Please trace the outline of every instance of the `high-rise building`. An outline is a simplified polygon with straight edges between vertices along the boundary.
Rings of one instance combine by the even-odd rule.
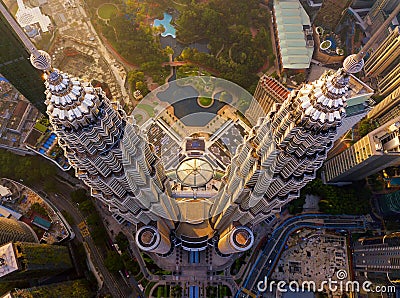
[[[214,229],[221,231],[235,231],[234,225],[249,226],[255,225],[281,210],[282,206],[299,196],[300,189],[308,182],[315,178],[316,170],[321,167],[328,151],[345,114],[344,107],[349,80],[349,73],[359,71],[363,65],[354,60],[354,56],[350,56],[345,62],[344,67],[335,73],[325,73],[317,81],[304,85],[298,90],[292,92],[284,103],[275,105],[267,117],[259,119],[258,123],[243,145],[239,147],[226,176],[226,184],[220,191],[211,210],[215,215],[212,220]],[[276,145],[271,139],[271,134],[276,141]]]
[[[55,246],[46,244],[42,244],[19,242],[14,243],[10,242],[0,247],[0,280],[5,281],[21,280],[26,278],[33,279],[38,279],[44,277],[52,276],[73,268],[68,249],[63,246]]]
[[[344,183],[361,180],[390,166],[396,165],[400,164],[400,143],[399,139],[400,119],[398,115],[396,118],[379,127],[362,138],[350,147],[341,153],[325,162],[323,174],[324,180],[328,183]]]
[[[380,125],[382,125],[400,115],[400,86],[387,96],[380,102],[367,114],[367,118]]]
[[[146,136],[131,117],[127,117],[117,102],[111,102],[100,89],[95,88],[52,67],[49,55],[42,51],[32,50],[31,64],[45,72],[46,97],[47,113],[60,144],[79,178],[90,187],[92,196],[104,203],[116,217],[137,224],[136,241],[140,249],[166,256],[173,251],[175,245],[180,245],[184,250],[201,251],[211,246],[220,257],[250,249],[254,241],[253,226],[279,213],[284,205],[299,196],[300,189],[308,182],[315,178],[316,172],[322,165],[346,113],[345,108],[351,75],[362,70],[365,48],[359,54],[349,56],[338,71],[326,72],[316,81],[302,85],[299,90],[292,90],[283,103],[274,103],[267,116],[259,118],[256,124],[249,128],[241,112],[224,110],[227,121],[215,111],[216,116],[209,118],[199,132],[181,135],[187,133],[182,127],[184,122],[172,115],[170,109],[166,110],[165,117],[157,118]],[[215,143],[225,128],[234,128],[230,138],[221,138],[224,143]],[[219,120],[211,135],[201,130]],[[186,99],[196,108],[197,99],[183,92]],[[235,150],[230,153],[225,144],[235,143]],[[207,84],[203,91],[208,90],[212,84]],[[170,127],[177,122],[181,121],[177,127]],[[151,134],[153,144],[147,141]],[[202,83],[211,78],[201,78]]]
[[[273,78],[266,75],[263,75],[260,79],[256,88],[254,95],[255,101],[252,102],[249,108],[246,112],[246,117],[256,122],[261,117],[265,115],[269,112],[275,102],[280,104],[284,102],[288,96],[290,92],[288,89],[283,86],[280,82]],[[264,111],[260,110],[260,105],[263,110]]]
[[[400,4],[398,0],[376,0],[364,20],[368,26],[368,30],[372,35],[376,33],[380,28],[391,12]],[[384,29],[381,33],[377,40],[378,43],[388,36],[390,32],[389,28],[390,28],[394,25],[399,24],[398,20],[399,16],[397,15],[395,19],[392,21],[390,25],[386,25]]]
[[[396,27],[390,35],[376,48],[368,59],[365,64],[365,72],[367,76],[371,76],[375,77],[385,75],[388,71],[393,65],[397,65],[400,52],[400,36],[399,27]]]
[[[15,33],[14,26],[18,26],[16,22],[10,14],[2,1],[0,1],[0,73],[23,95],[40,111],[44,114],[45,108],[44,102],[45,98],[44,93],[45,89],[42,83],[41,73],[30,64],[29,59],[29,52],[25,47],[19,36]]]
[[[400,284],[400,238],[398,234],[390,234],[383,237],[362,239],[354,245],[353,252],[353,263],[357,279],[365,280],[369,280],[375,283],[384,284]]]
[[[139,133],[139,129],[134,123],[132,118],[128,117],[117,102],[110,102],[102,90],[91,86],[54,69],[47,75],[46,84],[47,88],[46,95],[47,113],[54,130],[58,137],[60,146],[64,149],[66,155],[78,178],[91,188],[91,195],[108,206],[115,218],[137,224],[143,224],[158,223],[159,229],[173,229],[172,220],[161,221],[160,214],[169,219],[177,219],[177,210],[168,196],[170,192],[165,174],[159,160],[154,154],[149,145]],[[150,226],[141,233],[136,233],[143,236],[142,243],[152,242],[154,235],[150,235],[152,231],[158,232]],[[160,239],[168,242],[165,247],[169,247],[169,235]],[[163,253],[169,252],[167,248]]]
[[[39,242],[37,237],[33,230],[29,226],[23,222],[12,219],[9,219],[4,217],[0,217],[0,245],[7,244],[5,243],[16,241],[29,242],[38,243]]]
[[[377,78],[378,82],[379,92],[382,95],[387,95],[395,89],[400,86],[400,29],[398,25],[390,34],[373,52],[365,64],[365,72],[367,77],[372,77]]]
[[[334,30],[339,23],[342,17],[343,13],[351,4],[353,0],[340,1],[330,0],[324,0],[321,7],[318,12],[313,22],[314,26],[321,26],[330,30]]]
[[[334,139],[334,142],[341,137],[364,117],[370,111],[372,104],[370,97],[374,94],[374,90],[366,84],[353,75],[350,74],[349,87],[347,91],[348,97],[345,108],[346,112],[346,117],[343,119],[342,124],[337,130],[337,133]]]
[[[387,74],[382,77],[378,82],[378,88],[380,95],[387,95],[394,91],[396,88],[400,87],[400,59],[398,59],[395,63],[397,64],[387,72]]]

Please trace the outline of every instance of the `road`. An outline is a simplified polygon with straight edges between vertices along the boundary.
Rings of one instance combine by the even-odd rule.
[[[138,297],[138,293],[132,291],[132,289],[127,287],[127,286],[122,279],[116,279],[108,270],[103,263],[104,257],[99,251],[90,234],[83,236],[79,228],[76,224],[71,226],[75,233],[77,240],[81,242],[86,243],[89,250],[89,256],[94,266],[100,274],[106,287],[112,296],[116,298],[125,297]],[[61,211],[64,210],[72,216],[74,222],[78,224],[85,221],[84,217],[76,206],[70,201],[69,196],[73,189],[67,184],[63,187],[63,192],[58,194],[57,196],[45,196],[45,199],[49,201]],[[44,194],[43,187],[39,185],[32,189],[39,194]]]
[[[276,229],[274,231],[252,266],[248,275],[243,284],[242,288],[237,292],[235,297],[240,298],[249,297],[245,292],[250,292],[257,293],[257,283],[266,277],[268,278],[272,272],[278,260],[286,242],[289,236],[295,231],[302,228],[330,229],[349,230],[365,230],[366,226],[365,220],[357,216],[344,216],[320,214],[304,214],[299,216],[293,217],[286,221]]]
[[[0,11],[14,30],[25,46],[27,50],[31,53],[37,58],[40,54],[32,42],[27,36],[20,26],[19,25],[11,15],[7,9],[3,4],[4,3],[0,2]]]
[[[93,35],[96,39],[99,47],[98,48],[99,51],[108,64],[110,68],[113,73],[115,78],[119,85],[123,96],[123,101],[124,99],[125,103],[129,103],[130,99],[125,87],[125,82],[124,78],[122,78],[120,73],[116,67],[114,65],[114,59],[109,53],[102,40],[98,34],[94,27],[83,6],[85,5],[83,1],[78,3],[78,7],[81,14]]]

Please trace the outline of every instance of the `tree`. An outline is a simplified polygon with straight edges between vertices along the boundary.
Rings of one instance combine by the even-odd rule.
[[[369,119],[365,118],[364,119],[360,121],[359,126],[359,134],[362,138],[363,137],[373,130],[373,127],[370,122]]]
[[[88,214],[92,213],[95,207],[93,203],[89,198],[88,200],[84,201],[83,202],[79,204],[79,210],[83,213],[88,215]]]
[[[120,231],[115,238],[115,240],[119,247],[121,251],[123,251],[127,250],[129,246],[129,242],[127,237]]]
[[[89,199],[88,194],[87,196],[87,191],[85,189],[79,188],[81,189],[74,190],[70,195],[71,198],[74,203],[79,203],[79,204]]]
[[[117,252],[113,251],[109,251],[104,261],[104,264],[109,271],[113,273],[116,273],[120,270],[124,269],[124,265],[121,257]]]

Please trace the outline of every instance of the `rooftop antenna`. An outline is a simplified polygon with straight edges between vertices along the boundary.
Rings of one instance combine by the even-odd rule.
[[[363,59],[368,51],[376,41],[379,36],[385,31],[390,23],[393,19],[400,11],[400,3],[397,6],[376,32],[362,48],[357,54],[353,54],[349,56],[344,60],[343,65],[343,69],[348,73],[355,73],[360,72],[364,65],[364,61]]]

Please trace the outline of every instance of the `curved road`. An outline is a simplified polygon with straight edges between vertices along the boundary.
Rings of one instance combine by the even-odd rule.
[[[248,292],[257,293],[257,283],[270,275],[280,255],[289,236],[295,231],[302,228],[330,229],[351,230],[365,230],[366,226],[365,218],[357,216],[346,216],[319,214],[306,214],[293,217],[286,221],[276,229],[274,231],[253,265],[252,266],[248,275],[243,284],[242,288],[236,293],[235,297],[240,298],[248,297]]]
[[[91,261],[100,273],[103,280],[104,284],[114,298],[125,297],[130,297],[132,293],[132,289],[128,288],[122,279],[118,280],[111,274],[105,266],[103,260],[104,259],[90,235],[83,237],[80,230],[77,225],[78,224],[85,221],[85,219],[79,210],[74,204],[70,202],[68,195],[71,190],[68,184],[69,192],[64,186],[63,189],[64,193],[60,193],[56,196],[47,196],[42,186],[33,188],[38,194],[44,197],[61,211],[64,210],[70,214],[76,224],[72,225],[72,229],[74,230],[77,240],[87,244],[87,248],[89,249]],[[133,297],[139,296],[137,295]]]

